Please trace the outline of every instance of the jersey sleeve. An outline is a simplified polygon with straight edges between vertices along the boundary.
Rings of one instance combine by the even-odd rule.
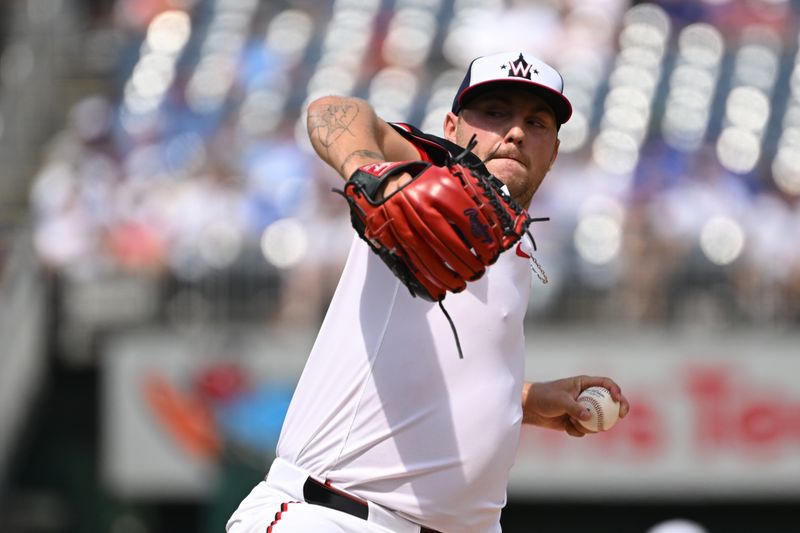
[[[464,148],[446,139],[433,135],[425,133],[413,126],[405,123],[389,123],[395,130],[415,147],[424,161],[430,162],[438,166],[442,166],[446,165],[449,158],[454,157],[464,151]],[[469,158],[474,158],[473,162],[480,163],[480,160],[472,154],[468,154]]]
[[[449,155],[454,155],[454,152],[449,149],[448,144],[452,144],[447,140],[425,133],[411,125],[403,123],[389,123],[396,131],[413,145],[419,153],[422,160],[441,166],[445,164]]]

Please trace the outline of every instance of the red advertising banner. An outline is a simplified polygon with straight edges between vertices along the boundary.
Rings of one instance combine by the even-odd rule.
[[[704,333],[681,337],[672,332],[600,333],[551,333],[529,336],[528,378],[535,380],[579,374],[610,375],[621,385],[633,408],[627,417],[608,432],[577,439],[539,428],[524,428],[516,465],[512,472],[512,494],[573,495],[582,497],[647,496],[659,497],[716,496],[769,497],[800,494],[800,356],[800,338],[774,333]]]

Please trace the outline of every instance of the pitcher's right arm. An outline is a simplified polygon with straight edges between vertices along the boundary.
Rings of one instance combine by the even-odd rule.
[[[312,146],[321,159],[338,172],[344,179],[348,179],[356,169],[364,165],[376,162],[391,161],[418,160],[420,156],[416,148],[377,115],[369,103],[362,99],[350,97],[326,96],[313,101],[308,107],[307,126]]]

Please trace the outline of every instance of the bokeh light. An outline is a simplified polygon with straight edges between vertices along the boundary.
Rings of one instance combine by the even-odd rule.
[[[800,146],[796,145],[786,145],[779,148],[773,161],[772,168],[772,172],[775,183],[778,188],[786,194],[795,195],[800,195]]]
[[[759,133],[763,130],[769,117],[770,111],[770,104],[766,95],[761,91],[753,87],[742,86],[734,89],[729,93],[726,103],[726,116],[732,125],[754,132]]]
[[[309,237],[306,228],[299,220],[292,218],[286,218],[278,220],[267,226],[262,235],[261,242],[261,251],[266,260],[276,267],[284,269],[290,268],[300,262],[308,251]]]
[[[154,18],[148,29],[146,40],[147,44],[153,52],[165,54],[175,54],[181,51],[188,41],[191,35],[191,22],[189,16],[186,12],[177,10],[169,10],[161,13]]]
[[[289,66],[299,62],[313,35],[314,23],[310,15],[304,11],[293,9],[286,9],[275,16],[268,26],[265,39],[265,45],[272,51],[282,56]]]
[[[736,127],[729,127],[722,132],[717,142],[717,155],[721,164],[733,172],[741,174],[747,173],[753,170],[761,154],[760,142],[758,137],[750,131]]]
[[[632,172],[638,162],[639,154],[639,147],[637,139],[627,133],[615,130],[605,130],[598,134],[594,141],[592,155],[595,162],[599,167],[613,174],[626,174]]]
[[[590,135],[589,124],[585,115],[580,111],[574,111],[570,121],[562,126],[559,134],[560,144],[559,152],[567,154],[581,149],[586,143]]]
[[[621,246],[621,228],[619,222],[612,216],[600,214],[592,214],[580,219],[576,228],[574,236],[574,245],[581,258],[590,264],[601,265],[611,262],[618,254]]]
[[[678,43],[678,49],[681,56],[691,63],[706,68],[715,68],[720,62],[725,49],[725,45],[723,37],[719,30],[706,23],[695,23],[688,26],[680,33]]]
[[[718,216],[710,219],[702,228],[700,239],[700,246],[705,256],[713,263],[719,265],[727,265],[739,258],[744,246],[744,233],[740,224],[729,217]]]

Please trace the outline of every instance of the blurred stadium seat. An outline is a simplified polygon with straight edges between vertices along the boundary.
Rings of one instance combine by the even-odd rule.
[[[79,282],[117,275],[154,276],[196,289],[205,279],[227,277],[226,288],[249,282],[286,295],[272,310],[256,305],[254,321],[297,307],[292,276],[324,271],[334,279],[349,238],[343,205],[323,191],[338,178],[310,154],[304,126],[304,107],[311,99],[330,92],[367,97],[386,120],[411,121],[437,133],[466,60],[508,46],[531,47],[561,68],[577,112],[562,132],[561,161],[534,201],[534,211],[554,217],[540,238],[553,284],[536,292],[530,318],[599,319],[659,322],[694,318],[674,311],[696,296],[710,303],[709,321],[787,321],[798,317],[800,256],[787,238],[799,228],[800,158],[797,146],[796,13],[790,2],[671,2],[630,5],[618,0],[587,4],[567,2],[484,2],[423,0],[260,3],[254,0],[198,0],[175,5],[168,2],[116,2],[112,18],[119,46],[110,86],[73,104],[66,127],[54,137],[32,187],[37,249],[46,265]],[[289,310],[291,315],[317,318],[331,287],[305,288],[316,309]],[[238,291],[219,295],[235,311]]]

